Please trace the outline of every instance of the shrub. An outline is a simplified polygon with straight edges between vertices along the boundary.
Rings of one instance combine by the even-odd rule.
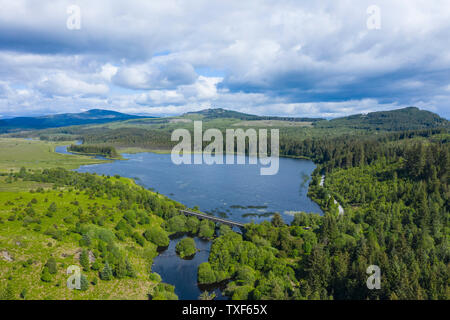
[[[195,254],[196,252],[196,248],[194,239],[187,237],[188,238],[183,238],[176,246],[176,251],[179,255],[182,258],[189,257]]]
[[[42,272],[41,275],[41,281],[45,282],[49,282],[48,283],[52,281],[52,277],[47,267],[44,267]]]
[[[213,237],[215,229],[212,226],[213,223],[207,220],[202,220],[204,221],[201,221],[199,229],[199,234],[198,232],[199,237],[208,239]]]
[[[50,257],[45,265],[50,274],[56,274],[57,272],[57,267],[56,260],[52,257]]]
[[[145,244],[145,239],[142,235],[137,232],[134,232],[132,235],[132,237],[136,242],[137,243],[142,246],[146,245]]]
[[[80,290],[84,291],[88,290],[89,284],[89,282],[86,277],[87,276],[81,275],[80,282]]]
[[[200,264],[198,270],[198,282],[201,284],[211,284],[216,282],[216,277],[213,270],[212,271],[211,265],[207,262],[203,262],[205,263]]]
[[[158,227],[151,227],[144,232],[144,237],[149,241],[155,244],[159,247],[165,247],[169,245],[170,241],[167,232],[162,229]]]

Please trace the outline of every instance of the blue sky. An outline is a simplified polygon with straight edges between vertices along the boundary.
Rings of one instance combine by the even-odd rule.
[[[84,111],[93,108],[101,108],[136,114],[171,115],[213,107],[218,107],[262,115],[333,117],[413,106],[435,112],[446,118],[450,118],[450,7],[447,1],[400,0],[396,1],[342,1],[258,0],[234,1],[172,0],[156,1],[70,0],[50,1],[0,0],[0,117]],[[66,9],[75,4],[80,10],[80,30],[70,30],[66,24],[71,15]],[[373,4],[379,9],[379,28],[369,28],[367,22],[375,16],[368,9]]]

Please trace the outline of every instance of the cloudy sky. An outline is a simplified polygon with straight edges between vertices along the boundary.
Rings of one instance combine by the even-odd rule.
[[[277,115],[333,117],[372,111],[399,108],[412,105],[435,112],[446,118],[450,118],[450,1],[400,0],[281,1],[249,0],[126,0],[76,0],[66,1],[0,0],[0,117],[84,111],[94,107],[138,114],[171,115],[213,107],[219,107],[262,115]]]

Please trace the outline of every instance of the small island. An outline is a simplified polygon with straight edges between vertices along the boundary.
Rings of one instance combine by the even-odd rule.
[[[121,159],[120,155],[113,146],[97,145],[75,145],[73,144],[69,146],[67,150],[72,153],[87,155],[95,155],[102,156],[109,159]]]
[[[176,251],[179,256],[184,259],[191,257],[195,254],[197,250],[196,247],[194,239],[189,237],[186,237],[181,240],[176,246]]]

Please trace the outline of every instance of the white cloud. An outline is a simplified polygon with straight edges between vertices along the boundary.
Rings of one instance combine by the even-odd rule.
[[[107,85],[101,84],[94,84],[85,82],[81,80],[72,78],[68,76],[64,73],[59,73],[45,76],[37,83],[36,87],[40,90],[50,95],[59,95],[63,96],[76,95],[103,95],[107,93],[109,89]]]
[[[368,0],[358,1],[241,0],[217,1],[194,0],[186,1],[170,0],[160,1],[80,0],[82,30],[72,31],[66,29],[66,7],[74,2],[67,0],[55,1],[0,0],[0,94],[2,114],[51,111],[49,105],[73,111],[85,106],[138,110],[167,113],[209,106],[226,107],[251,113],[337,115],[364,110],[370,111],[400,106],[419,105],[449,117],[450,44],[447,39],[450,28],[450,7],[445,0],[434,1],[432,5],[422,0],[400,1],[380,0],[376,3],[381,9],[381,30],[368,30],[366,26],[366,8],[374,3]],[[28,95],[19,93],[18,88],[28,91]],[[211,74],[202,73],[206,68]]]
[[[197,75],[191,64],[175,59],[167,59],[164,57],[158,57],[150,60],[148,63],[120,67],[113,78],[114,83],[121,86],[134,89],[159,89],[174,88],[180,85],[192,84],[196,80]]]
[[[109,62],[101,67],[100,75],[104,80],[111,81],[112,77],[117,73],[118,69],[117,67],[112,65]]]

